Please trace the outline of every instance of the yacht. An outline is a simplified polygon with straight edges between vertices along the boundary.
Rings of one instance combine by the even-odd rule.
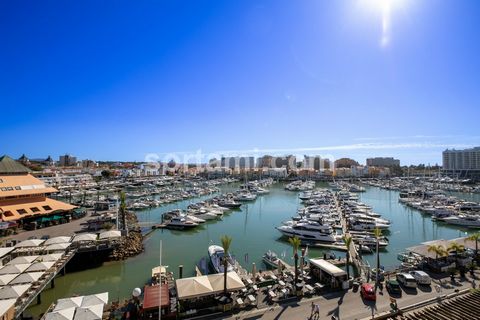
[[[238,203],[236,202],[232,199],[225,199],[227,200],[223,200],[218,203],[219,206],[231,209],[235,208],[239,208],[241,205],[241,203]]]
[[[198,223],[188,220],[185,217],[179,216],[175,217],[173,217],[166,225],[167,228],[172,229],[177,229],[181,230],[190,229],[194,228],[198,226]]]
[[[211,263],[216,273],[221,273],[225,272],[223,258],[224,260],[225,254],[224,249],[220,246],[216,245],[212,245],[208,247],[208,253],[210,260]],[[227,261],[228,261],[227,268],[227,272],[229,272],[233,270],[234,269],[232,264],[233,258],[229,255],[228,254]]]
[[[330,225],[324,225],[320,223],[306,220],[302,220],[297,222],[293,221],[288,221],[283,225],[275,228],[278,230],[284,235],[288,237],[296,236],[305,241],[326,242],[332,243],[336,241],[335,233]]]
[[[480,220],[478,216],[468,215],[461,215],[457,216],[451,215],[453,216],[446,217],[442,220],[445,222],[449,224],[461,226],[471,228],[480,228]]]
[[[237,201],[252,201],[256,199],[257,197],[255,194],[247,192],[240,192],[234,196],[234,200]]]

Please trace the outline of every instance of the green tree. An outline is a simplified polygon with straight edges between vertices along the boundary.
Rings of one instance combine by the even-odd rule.
[[[436,261],[439,257],[445,256],[447,253],[446,249],[441,245],[429,245],[427,249],[427,252],[431,252],[435,253],[435,257]]]
[[[221,236],[221,242],[224,252],[223,260],[224,272],[224,294],[227,294],[227,275],[228,263],[229,250],[232,242],[232,238],[226,235]]]
[[[301,240],[296,236],[292,238],[289,238],[289,242],[292,246],[293,250],[294,261],[295,265],[295,274],[294,281],[295,291],[298,280],[298,261],[299,257],[298,254],[298,250],[301,244]]]
[[[456,269],[457,267],[458,269],[458,254],[464,251],[465,250],[465,246],[460,244],[456,242],[452,242],[447,248],[448,252],[454,252]]]
[[[352,242],[352,237],[350,236],[343,236],[342,238],[344,242],[347,249],[346,254],[346,264],[347,278],[350,279],[350,266],[349,268],[350,262],[350,249]]]

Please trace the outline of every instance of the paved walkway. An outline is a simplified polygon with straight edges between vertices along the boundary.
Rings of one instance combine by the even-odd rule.
[[[275,320],[280,319],[297,320],[302,320],[309,319],[311,311],[311,301],[320,305],[320,320],[331,320],[333,315],[343,320],[363,319],[372,317],[372,315],[382,313],[390,310],[390,296],[384,288],[383,294],[379,291],[376,302],[364,301],[361,299],[359,291],[355,292],[351,290],[343,292],[331,293],[310,299],[304,299],[300,302],[294,302],[286,305],[278,306],[261,310],[254,309],[250,311],[242,312],[236,315],[222,318],[223,319],[260,319]],[[432,287],[423,287],[413,290],[403,290],[401,298],[396,297],[398,306],[400,308],[443,295],[455,292],[456,289],[460,290],[472,287],[471,279],[469,274],[466,279],[451,286],[449,277],[443,280],[444,286],[439,294],[435,289],[436,283],[432,283]]]
[[[14,239],[20,241],[25,240],[33,236],[40,238],[43,236],[47,235],[51,237],[62,236],[68,236],[73,235],[82,230],[82,223],[91,218],[89,213],[84,217],[79,219],[73,220],[69,223],[62,224],[40,229],[29,231],[20,230],[18,234],[5,237],[0,239],[4,241]]]

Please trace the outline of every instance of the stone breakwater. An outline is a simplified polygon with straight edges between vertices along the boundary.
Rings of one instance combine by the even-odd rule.
[[[119,244],[112,252],[109,257],[112,260],[123,260],[133,256],[136,256],[144,251],[143,241],[143,237],[139,227],[137,218],[135,214],[127,211],[127,224],[129,231],[127,236],[122,238]]]

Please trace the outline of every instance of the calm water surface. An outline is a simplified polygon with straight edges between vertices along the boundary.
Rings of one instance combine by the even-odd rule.
[[[102,267],[68,274],[56,279],[56,288],[47,290],[42,293],[42,304],[31,306],[28,310],[34,314],[42,313],[56,299],[77,294],[88,294],[106,291],[110,292],[110,300],[129,297],[133,288],[142,286],[150,277],[152,268],[159,265],[160,253],[160,241],[162,241],[162,263],[178,276],[178,265],[184,265],[184,276],[194,276],[195,266],[201,258],[206,256],[208,246],[212,243],[219,244],[221,235],[228,234],[233,238],[231,251],[245,268],[251,269],[252,262],[256,263],[259,269],[265,268],[260,259],[266,250],[272,249],[279,254],[285,253],[285,261],[293,264],[291,249],[288,243],[274,227],[293,216],[300,205],[297,192],[284,191],[282,184],[272,185],[270,194],[261,196],[255,201],[242,206],[241,210],[225,214],[221,221],[205,223],[195,230],[189,231],[156,230],[145,239],[145,252],[126,261],[105,263]],[[430,240],[442,238],[446,239],[463,236],[466,230],[460,230],[432,222],[429,217],[423,215],[398,203],[398,193],[368,186],[366,192],[360,194],[360,199],[371,206],[384,217],[392,221],[389,237],[390,243],[387,251],[381,253],[381,264],[388,267],[398,264],[395,256],[406,248]],[[188,200],[136,213],[141,224],[158,223],[163,212],[179,208],[184,210],[189,204],[210,197],[209,196]],[[309,257],[323,256],[322,250],[309,248]],[[232,191],[236,186],[226,186],[222,191]],[[365,256],[373,266],[374,255]],[[469,200],[480,201],[480,195],[474,195]],[[318,187],[326,187],[323,183]]]

